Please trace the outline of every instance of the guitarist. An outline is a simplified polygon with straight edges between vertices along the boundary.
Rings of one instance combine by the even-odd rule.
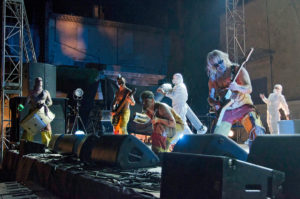
[[[115,134],[120,134],[125,135],[123,134],[128,134],[127,129],[127,124],[129,120],[130,116],[130,110],[129,105],[133,106],[135,105],[135,101],[132,95],[132,91],[128,88],[126,87],[126,83],[125,78],[120,75],[117,79],[117,83],[119,87],[118,91],[115,94],[115,96],[112,105],[112,113],[111,111],[112,118],[112,122],[114,133]]]
[[[225,104],[227,103],[222,100],[229,89],[232,93],[231,98],[231,104],[227,108],[219,125],[216,126],[214,133],[218,134],[222,134],[228,136],[230,130],[233,124],[237,122],[241,122],[243,126],[249,135],[248,143],[250,147],[257,134],[258,135],[266,133],[259,116],[254,106],[250,95],[252,91],[251,81],[247,70],[243,67],[237,75],[237,73],[239,66],[231,62],[229,58],[228,54],[218,50],[214,50],[208,53],[207,58],[207,68],[209,79],[208,85],[209,89],[209,93],[208,102],[216,111],[220,111]]]

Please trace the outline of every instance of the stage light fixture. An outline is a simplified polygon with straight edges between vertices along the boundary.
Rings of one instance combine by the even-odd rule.
[[[81,99],[84,93],[82,89],[81,88],[77,88],[76,91],[75,89],[73,93],[75,98],[80,99]]]
[[[73,134],[78,135],[84,135],[85,133],[85,132],[81,130],[78,130]]]
[[[181,134],[179,137],[179,139],[182,139],[184,135],[185,134]]]
[[[230,133],[229,131],[228,137],[232,138],[234,135],[234,131],[230,130]]]
[[[82,127],[84,131],[84,134],[86,134],[86,132],[87,132],[83,122],[82,121],[82,120],[79,114],[80,101],[82,100],[84,92],[83,91],[81,88],[77,88],[73,93],[73,97],[76,102],[76,107],[73,109],[75,117],[74,121],[73,126],[70,133],[72,134],[74,131],[72,130],[75,130],[76,133],[79,129],[79,123],[77,122],[80,122]]]

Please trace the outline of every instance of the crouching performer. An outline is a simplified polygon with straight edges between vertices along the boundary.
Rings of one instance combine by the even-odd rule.
[[[161,152],[171,152],[170,145],[172,140],[176,138],[176,133],[182,131],[184,127],[184,123],[178,114],[171,107],[164,103],[156,102],[154,99],[154,94],[150,91],[145,91],[141,94],[140,98],[143,106],[143,110],[147,116],[151,119],[153,130],[153,132],[151,136],[152,140],[152,150],[157,154]]]

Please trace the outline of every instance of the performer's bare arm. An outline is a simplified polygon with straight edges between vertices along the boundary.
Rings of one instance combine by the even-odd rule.
[[[216,87],[216,83],[215,81],[210,79],[208,83],[209,93],[208,101],[209,105],[213,107],[217,110],[220,108],[219,102],[216,99],[216,92],[217,88]]]
[[[127,96],[126,99],[130,104],[132,106],[136,105],[135,104],[135,101],[133,97],[134,96]]]
[[[159,115],[164,116],[162,117],[167,118],[165,119],[156,117],[152,120],[152,124],[160,123],[166,126],[171,127],[172,127],[172,128],[176,126],[176,122],[170,110],[165,105],[161,104],[158,109]]]
[[[47,95],[45,103],[48,107],[52,105],[53,103],[53,101],[52,101],[50,93],[46,90],[45,91]]]
[[[229,85],[229,89],[233,91],[237,91],[245,94],[249,94],[252,93],[252,87],[250,77],[246,69],[244,68],[242,68],[235,82],[233,82]]]

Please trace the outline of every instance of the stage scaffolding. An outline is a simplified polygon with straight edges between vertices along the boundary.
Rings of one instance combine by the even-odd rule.
[[[1,161],[2,163],[4,149],[7,145],[9,131],[11,124],[11,115],[9,107],[9,102],[12,97],[18,96],[22,96],[22,82],[23,66],[23,62],[29,63],[30,62],[37,62],[34,48],[30,32],[30,30],[26,12],[24,2],[23,0],[2,0],[2,24],[1,57],[1,69],[2,67],[1,83],[2,87],[1,92]]]
[[[237,63],[239,63],[246,55],[245,33],[245,23],[244,4],[244,0],[226,0],[226,48],[227,52],[232,60]]]

